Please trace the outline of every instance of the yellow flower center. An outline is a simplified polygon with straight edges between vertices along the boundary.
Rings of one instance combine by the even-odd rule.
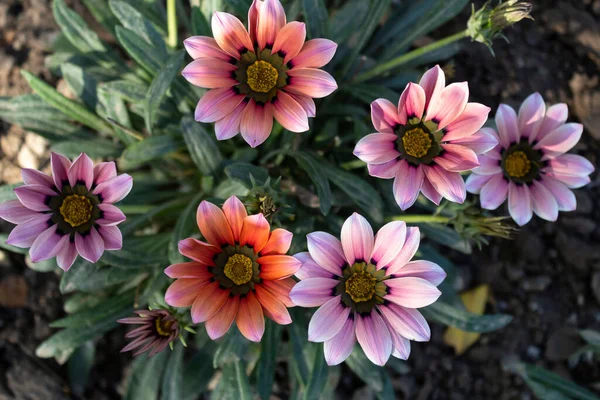
[[[429,134],[422,129],[417,127],[405,133],[405,134],[402,138],[405,153],[411,156],[416,158],[420,158],[426,155],[431,147],[432,141]]]
[[[378,280],[366,271],[354,273],[345,283],[345,290],[347,294],[349,294],[353,301],[358,302],[364,302],[372,299],[375,293],[375,286]]]
[[[520,151],[515,151],[507,156],[505,160],[505,169],[509,176],[517,178],[521,178],[527,175],[531,169],[531,162],[524,151]]]
[[[276,68],[275,68],[269,63],[265,61],[257,61],[248,67],[247,72],[247,83],[254,92],[268,93],[276,84],[279,76]]]
[[[86,223],[90,220],[92,213],[93,206],[88,198],[84,196],[73,194],[65,198],[59,210],[65,221],[73,227],[76,227]]]
[[[157,333],[161,336],[170,336],[172,332],[172,327],[175,321],[173,320],[169,321],[165,321],[164,322],[162,318],[157,318],[155,321],[155,326]]]
[[[235,254],[230,257],[225,265],[224,270],[225,275],[230,279],[237,285],[242,285],[250,281],[253,275],[253,265],[252,260],[248,257],[244,255],[240,254]]]

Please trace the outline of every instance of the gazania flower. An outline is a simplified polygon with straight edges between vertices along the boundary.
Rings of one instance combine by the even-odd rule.
[[[407,228],[405,223],[400,221],[388,223],[380,229],[375,238],[371,227],[365,218],[355,213],[345,221],[341,233],[341,241],[326,232],[315,232],[308,235],[308,253],[299,253],[295,257],[302,261],[302,267],[295,275],[302,280],[291,290],[290,297],[296,305],[307,307],[320,306],[310,321],[308,335],[311,342],[323,342],[326,361],[330,365],[340,364],[349,356],[357,339],[368,358],[377,365],[384,365],[391,355],[406,360],[410,353],[410,340],[425,341],[430,340],[430,329],[426,321],[417,309],[432,304],[441,294],[437,287],[447,275],[438,265],[428,261],[410,261],[418,248],[420,239],[418,227]]]
[[[497,111],[495,119],[498,130],[499,144],[493,149],[479,156],[480,165],[467,180],[467,189],[472,193],[479,194],[482,208],[493,210],[497,208],[508,198],[508,207],[511,216],[520,227],[529,222],[534,211],[540,218],[550,221],[556,221],[559,211],[573,211],[576,207],[576,198],[570,189],[582,187],[590,182],[589,176],[594,170],[594,166],[586,159],[578,155],[564,154],[576,145],[580,139],[583,129],[581,124],[565,122],[568,116],[568,107],[564,104],[556,104],[547,109],[540,93],[533,93],[522,103],[518,115],[509,105],[501,104]],[[489,135],[497,135],[492,128],[482,128]]]
[[[234,320],[242,334],[251,341],[260,342],[265,328],[264,315],[281,325],[292,323],[287,307],[294,306],[288,295],[295,282],[291,277],[299,268],[301,263],[293,257],[285,255],[291,245],[292,233],[283,229],[276,229],[271,232],[269,223],[262,214],[248,216],[243,203],[233,195],[224,204],[222,210],[210,202],[203,201],[198,208],[197,220],[200,231],[208,243],[191,238],[180,241],[179,252],[194,261],[171,265],[164,271],[169,277],[177,279],[168,289],[164,300],[173,307],[191,307],[191,315],[194,323],[206,322],[207,333],[213,340],[223,336],[229,329]]]
[[[122,235],[117,225],[126,219],[124,214],[113,204],[123,199],[132,188],[132,178],[126,174],[117,175],[115,162],[103,162],[94,166],[92,160],[83,152],[73,163],[66,157],[52,152],[51,157],[52,177],[33,169],[22,169],[23,185],[13,190],[18,199],[0,204],[0,218],[17,225],[9,235],[7,243],[18,247],[29,248],[32,262],[45,260],[56,256],[58,266],[66,271],[72,266],[78,254],[88,261],[96,263],[105,250],[119,250],[122,246]]]
[[[249,26],[247,32],[239,18],[227,13],[215,12],[212,18],[212,29],[214,37],[194,36],[185,40],[184,44],[193,61],[181,73],[191,83],[200,87],[210,89],[199,102],[195,111],[195,120],[202,122],[216,122],[215,130],[218,141],[235,137],[240,131],[245,141],[254,148],[267,139],[272,129],[273,117],[285,128],[293,132],[303,132],[309,130],[308,117],[314,117],[316,112],[313,98],[322,98],[332,93],[337,87],[335,80],[326,72],[319,69],[328,63],[334,56],[337,45],[328,39],[315,39],[305,42],[306,31],[305,24],[296,21],[287,23],[285,12],[279,0],[254,0],[248,15]]]
[[[179,337],[180,328],[177,319],[166,310],[160,309],[155,310],[145,310],[133,311],[140,316],[120,319],[117,322],[124,324],[142,325],[137,328],[127,333],[125,337],[132,340],[129,344],[122,349],[121,352],[134,351],[133,357],[148,351],[150,357],[164,350],[168,345]]]
[[[485,124],[490,108],[478,103],[468,103],[468,82],[456,83],[445,86],[445,76],[440,67],[436,66],[424,74],[419,84],[409,83],[401,96],[397,108],[386,99],[377,99],[371,105],[372,121],[378,133],[368,135],[357,143],[354,153],[358,158],[367,163],[370,175],[385,179],[394,179],[394,197],[401,209],[405,210],[414,204],[420,192],[438,206],[442,197],[454,202],[463,203],[466,197],[465,184],[459,172],[471,170],[479,165],[477,155],[494,147],[497,143],[496,139],[485,131],[476,132]]]

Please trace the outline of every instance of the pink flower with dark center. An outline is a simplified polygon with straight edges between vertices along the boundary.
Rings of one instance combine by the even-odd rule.
[[[203,88],[211,89],[200,100],[195,111],[195,120],[207,123],[214,122],[217,140],[230,139],[239,133],[250,146],[255,147],[264,142],[271,133],[274,118],[286,129],[293,132],[303,132],[309,130],[308,117],[314,117],[316,113],[314,98],[321,98],[330,95],[338,86],[331,75],[320,69],[332,59],[338,45],[327,39],[315,39],[305,42],[306,30],[304,23],[294,21],[287,24],[285,12],[279,0],[254,0],[248,15],[249,26],[247,31],[239,19],[229,13],[215,12],[212,18],[212,29],[214,38],[199,36],[190,37],[184,41],[185,48],[194,60],[181,73],[190,83]]]
[[[583,130],[583,125],[575,123],[566,123],[568,112],[567,105],[560,103],[547,108],[540,93],[533,93],[522,104],[517,115],[514,109],[504,103],[499,106],[495,118],[498,131],[499,144],[484,154],[479,156],[480,166],[473,170],[467,181],[467,190],[472,193],[479,194],[482,208],[493,210],[499,207],[508,198],[509,213],[520,227],[530,221],[533,213],[548,221],[556,221],[559,211],[572,211],[576,209],[576,198],[570,189],[579,188],[591,182],[589,176],[594,170],[593,164],[583,157],[565,153],[574,147],[580,140]],[[482,128],[479,133],[496,136],[496,131],[490,128]]]
[[[437,300],[441,293],[436,286],[442,282],[446,275],[442,268],[429,261],[410,261],[419,247],[420,236],[418,227],[407,228],[405,223],[400,221],[388,223],[379,230],[376,237],[367,219],[355,213],[342,225],[341,241],[326,232],[315,232],[308,235],[308,252],[296,254],[296,258],[302,261],[302,268],[295,274],[301,281],[295,285],[290,294],[292,301],[297,305],[305,307],[320,307],[310,320],[308,335],[311,342],[323,342],[326,361],[330,365],[340,364],[350,355],[357,340],[368,358],[377,365],[384,365],[391,355],[401,359],[408,359],[410,352],[410,340],[427,342],[430,338],[430,329],[425,319],[417,309],[431,304]]]
[[[120,250],[122,246],[122,235],[117,225],[126,219],[125,215],[113,204],[123,199],[132,188],[132,178],[126,174],[117,175],[115,162],[103,162],[94,166],[92,161],[84,152],[72,163],[67,157],[53,152],[51,156],[52,177],[33,169],[22,169],[23,185],[13,190],[18,199],[0,204],[0,218],[17,225],[8,236],[7,244],[30,249],[31,261],[36,262],[56,257],[58,266],[66,271],[72,266],[78,254],[92,263],[96,263],[105,250]]]
[[[125,337],[132,340],[129,344],[122,349],[121,352],[134,351],[134,357],[145,352],[149,352],[148,358],[163,351],[167,346],[178,338],[180,333],[180,328],[179,323],[175,317],[170,314],[168,310],[158,309],[156,310],[145,310],[133,311],[140,317],[131,317],[119,319],[117,322],[124,324],[140,325],[139,327],[128,332]]]
[[[443,197],[454,202],[463,203],[466,197],[465,184],[459,172],[471,170],[479,165],[477,155],[494,147],[497,143],[496,138],[485,131],[478,131],[486,121],[490,108],[478,103],[468,103],[469,90],[467,82],[445,85],[445,75],[438,65],[425,73],[418,84],[409,83],[401,96],[397,107],[386,99],[377,99],[371,105],[372,121],[377,132],[366,136],[357,143],[353,154],[368,164],[369,175],[385,179],[394,179],[394,197],[401,209],[405,210],[414,204],[420,192],[438,206]]]

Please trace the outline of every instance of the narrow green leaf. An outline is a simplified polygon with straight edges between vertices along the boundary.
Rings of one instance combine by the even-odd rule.
[[[123,151],[123,147],[112,141],[99,137],[86,140],[71,140],[58,142],[52,146],[52,150],[71,158],[75,158],[83,152],[87,153],[87,155],[93,158],[118,158]]]
[[[598,347],[600,347],[600,332],[589,329],[585,330],[583,330],[579,331],[580,336],[589,344]]]
[[[332,198],[331,189],[327,177],[321,168],[318,160],[311,154],[299,151],[299,152],[290,153],[295,158],[299,165],[309,176],[315,185],[319,199],[321,212],[326,216],[328,214],[332,204]]]
[[[296,310],[291,310],[295,322],[287,326],[292,347],[292,353],[290,356],[290,360],[295,366],[297,370],[301,385],[306,386],[310,380],[309,370],[304,353],[305,344],[308,340],[306,328],[302,325],[303,318],[301,318],[301,314]]]
[[[349,40],[352,35],[361,32],[364,21],[362,20],[357,20],[356,16],[368,15],[369,9],[369,2],[364,0],[352,0],[345,3],[330,19],[331,33],[331,39],[337,43],[344,43]]]
[[[183,400],[196,400],[204,390],[205,390],[215,371],[210,360],[210,355],[203,350],[199,350],[186,365],[184,369],[183,390]]]
[[[92,366],[93,366],[95,358],[95,346],[93,341],[88,341],[76,349],[75,351],[68,361],[68,372],[70,387],[74,394],[81,397],[84,393]]]
[[[181,127],[184,139],[191,157],[201,173],[205,175],[213,175],[218,171],[223,160],[220,150],[211,134],[207,132],[204,125],[195,121],[191,116],[185,116],[181,122]]]
[[[68,85],[77,97],[81,99],[87,107],[88,109],[97,111],[96,113],[101,114],[102,109],[99,105],[97,86],[98,85],[96,79],[88,73],[84,71],[82,67],[69,63],[61,65],[61,72]]]
[[[7,240],[9,235],[8,234],[0,233],[0,249],[2,249],[10,251],[14,253],[21,254],[26,254],[28,253],[28,249],[14,246],[7,244],[6,241]]]
[[[127,147],[123,154],[123,160],[133,163],[142,163],[166,156],[168,154],[176,151],[180,149],[185,145],[182,139],[166,135],[156,136],[147,138],[139,142],[133,144]]]
[[[305,21],[307,25],[307,39],[320,38],[325,38],[329,37],[329,21],[327,8],[323,0],[302,0],[304,15],[305,13]]]
[[[162,60],[154,51],[153,47],[135,32],[117,25],[116,30],[117,39],[121,45],[133,60],[153,76],[160,70],[162,64]]]
[[[75,47],[82,53],[101,52],[106,51],[106,48],[95,32],[89,28],[81,17],[75,12],[69,9],[63,0],[53,0],[53,10],[54,18],[64,34]]]
[[[69,272],[62,275],[59,287],[61,294],[66,294],[77,290],[80,284],[89,278],[97,268],[97,266],[79,257],[74,263],[70,269]]]
[[[486,315],[478,315],[442,302],[438,301],[431,305],[420,310],[425,317],[442,324],[452,326],[467,332],[488,332],[497,330],[502,328],[509,324],[513,318],[511,315],[504,314]]]
[[[40,272],[49,272],[54,271],[58,269],[58,264],[57,266],[56,258],[46,259],[48,260],[39,261],[34,263],[27,257],[25,261],[28,267],[35,271]]]
[[[236,360],[223,367],[221,380],[218,387],[213,394],[216,398],[247,400],[252,400],[253,396],[251,391],[248,377],[245,371],[245,363],[240,360]]]
[[[172,238],[169,243],[169,260],[171,264],[181,263],[186,261],[185,257],[179,253],[178,246],[179,241],[191,236],[195,232],[197,231],[196,218],[196,211],[204,193],[200,192],[194,198],[188,205],[182,213],[177,222],[174,229],[173,228]]]
[[[250,178],[251,175],[258,184],[262,184],[269,178],[268,172],[266,169],[248,163],[239,162],[228,165],[225,169],[225,172],[227,176],[233,179],[236,179],[244,183],[248,188],[252,188],[252,182]]]
[[[346,365],[365,383],[377,392],[381,392],[384,388],[384,384],[381,372],[382,368],[374,365],[366,356],[360,346],[355,346],[353,351],[349,357],[345,361]]]
[[[281,337],[282,326],[268,319],[266,322],[265,333],[261,342],[261,349],[260,358],[257,365],[257,370],[256,374],[257,378],[257,387],[259,394],[262,399],[267,400],[270,398],[275,375],[277,352]]]
[[[214,13],[214,12],[223,10],[223,0],[203,0],[201,6],[201,10],[206,19],[209,20],[211,19]]]
[[[0,185],[0,203],[3,203],[12,200],[17,200],[17,198],[14,192],[14,189],[20,186],[22,186],[22,183],[17,183],[19,184],[14,184]]]
[[[241,334],[237,328],[232,327],[224,337],[220,341],[219,346],[216,351],[213,358],[213,368],[217,368],[222,367],[236,360],[239,360],[243,358],[248,348],[248,341]]]
[[[233,9],[233,13],[241,17],[245,17],[247,14],[249,9],[252,4],[252,0],[225,0],[226,5],[227,5]]]
[[[84,4],[97,21],[110,33],[114,36],[115,34],[115,27],[119,22],[110,9],[106,0],[81,0]]]
[[[128,310],[132,310],[135,299],[135,291],[129,291],[103,299],[96,305],[74,313],[66,317],[54,321],[50,323],[50,327],[55,328],[84,328],[91,327],[112,315],[116,312],[120,313],[124,313]]]
[[[212,30],[209,23],[207,19],[202,12],[201,8],[196,6],[192,6],[192,31],[194,35],[212,37]]]
[[[164,264],[168,263],[168,258],[166,252],[162,248],[160,252],[144,252],[132,249],[128,244],[132,238],[125,238],[123,248],[118,251],[109,251],[105,252],[100,260],[101,263],[112,266],[117,267],[117,269],[136,270],[152,269]]]
[[[118,80],[100,84],[102,87],[113,93],[114,93],[123,99],[133,103],[139,103],[143,102],[148,91],[148,87],[144,84],[138,82],[134,82],[123,80]]]
[[[106,88],[107,87],[100,86],[98,94],[100,103],[104,106],[106,113],[107,120],[112,124],[115,138],[116,136],[123,144],[131,144],[136,142],[136,136],[142,136],[139,134],[132,135],[132,126],[129,114],[124,100],[118,95]]]
[[[318,345],[316,348],[314,361],[309,380],[304,393],[304,400],[308,400],[319,399],[327,383],[328,374],[328,370],[324,355],[323,346]]]
[[[181,400],[183,397],[183,382],[183,366],[184,346],[176,341],[174,349],[169,356],[162,382],[161,395],[161,400]]]
[[[158,398],[158,394],[161,382],[161,378],[169,355],[169,351],[164,351],[152,357],[148,358],[144,355],[135,360],[132,374],[129,380],[125,400],[154,400]]]
[[[466,254],[471,254],[472,251],[472,247],[468,240],[462,237],[453,229],[449,227],[438,224],[426,224],[416,224],[425,235],[432,240],[448,247]]]
[[[369,106],[373,101],[373,99],[379,98],[383,98],[388,100],[395,104],[398,103],[400,96],[397,92],[388,88],[389,87],[384,86],[369,84],[356,84],[349,86],[342,91],[362,101]]]

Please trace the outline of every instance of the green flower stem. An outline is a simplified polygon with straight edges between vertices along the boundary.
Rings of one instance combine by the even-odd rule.
[[[467,37],[467,31],[465,30],[432,43],[423,47],[418,48],[379,65],[370,70],[359,75],[353,80],[353,83],[360,83],[380,75],[428,53],[439,49],[454,42]]]
[[[452,218],[450,217],[439,215],[401,215],[390,218],[390,221],[403,221],[407,223],[433,223],[448,224]]]
[[[167,13],[168,33],[168,37],[167,44],[172,48],[176,48],[178,40],[177,35],[177,23],[176,4],[176,0],[167,0]]]

